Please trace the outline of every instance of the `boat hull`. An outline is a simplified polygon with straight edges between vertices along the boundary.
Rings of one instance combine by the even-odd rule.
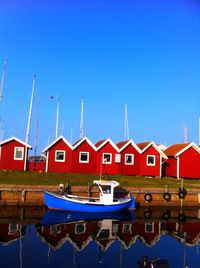
[[[101,212],[96,213],[84,212],[77,212],[65,211],[47,210],[43,217],[42,221],[42,225],[51,225],[67,223],[81,221],[95,221],[100,220],[109,219],[117,221],[129,221],[133,222],[134,218],[134,211],[132,210],[121,211],[115,212],[105,212],[107,213]]]
[[[135,201],[133,197],[129,198],[127,198],[119,199],[119,202],[114,202],[111,204],[104,204],[96,202],[78,202],[72,199],[66,199],[65,197],[61,196],[48,192],[44,192],[44,200],[46,205],[49,209],[60,210],[72,211],[87,212],[113,212],[120,211],[128,209],[132,209],[135,208]]]

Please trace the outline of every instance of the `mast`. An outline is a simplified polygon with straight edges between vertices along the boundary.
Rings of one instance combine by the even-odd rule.
[[[29,142],[30,134],[30,126],[32,114],[33,99],[34,97],[35,85],[36,75],[33,76],[32,91],[30,105],[29,109],[29,113],[27,126],[26,137],[25,141],[28,145]]]
[[[0,104],[2,100],[2,95],[4,84],[5,79],[5,75],[7,63],[7,57],[4,62],[4,65],[3,70],[1,83],[0,92]]]
[[[126,103],[125,106],[125,113],[124,128],[124,140],[129,140],[129,134],[128,119],[128,111]]]
[[[199,123],[198,130],[198,139],[199,137],[198,143],[200,146],[200,116],[199,118],[199,122],[198,125]]]
[[[80,134],[79,138],[82,139],[83,137],[83,119],[84,105],[84,99],[82,96],[81,103],[81,108],[80,123]]]
[[[55,137],[57,140],[58,134],[58,128],[59,114],[59,102],[60,100],[57,96],[56,100],[57,104],[56,113],[56,128]]]
[[[188,143],[188,128],[184,123],[184,143]]]

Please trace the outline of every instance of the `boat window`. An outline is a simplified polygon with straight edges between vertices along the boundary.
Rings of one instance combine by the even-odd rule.
[[[65,151],[57,150],[55,152],[55,161],[58,162],[64,162],[65,160]]]
[[[109,186],[105,185],[101,185],[102,190],[104,194],[110,194],[111,192],[111,186],[107,185]]]
[[[14,160],[23,160],[24,154],[24,147],[15,147],[14,150]]]
[[[98,240],[108,239],[110,235],[110,230],[108,229],[105,229],[101,230],[98,236]]]

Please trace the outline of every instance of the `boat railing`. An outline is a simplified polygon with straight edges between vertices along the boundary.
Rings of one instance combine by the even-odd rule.
[[[66,194],[65,196],[72,199],[78,199],[91,200],[96,201],[94,200],[99,200],[99,198],[97,197],[90,197],[82,196],[72,195]]]

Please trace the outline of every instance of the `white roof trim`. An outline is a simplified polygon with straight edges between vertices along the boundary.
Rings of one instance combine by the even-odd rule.
[[[63,135],[60,136],[50,144],[42,150],[42,153],[44,153],[49,150],[52,146],[60,140],[62,139],[70,148],[71,149],[73,150],[73,146],[67,141]]]
[[[192,142],[189,144],[184,148],[177,153],[176,152],[175,156],[179,156],[180,155],[184,152],[191,147],[195,147],[194,148],[199,154],[200,152],[200,148],[193,142]]]
[[[130,144],[134,145],[133,146],[138,152],[139,153],[141,154],[141,150],[140,149],[132,139],[128,141],[127,141],[124,146],[123,146],[118,150],[121,152]]]
[[[7,139],[0,142],[0,146],[2,146],[4,144],[9,142],[13,140],[17,141],[22,144],[26,147],[30,148],[31,150],[32,148],[32,146],[15,137],[14,136],[12,137]]]
[[[73,149],[75,149],[79,146],[85,141],[96,151],[97,151],[97,149],[95,145],[86,137],[85,137],[81,139],[76,143],[75,144],[73,147]]]
[[[153,146],[160,154],[164,159],[168,159],[168,158],[165,153],[161,150],[160,149],[155,143],[156,142],[151,141],[153,142],[149,142],[149,144],[140,152],[142,153],[147,150],[150,146]]]
[[[116,146],[118,145],[116,145],[112,142],[110,138],[109,138],[105,140],[97,147],[97,151],[101,149],[106,143],[110,143],[114,148],[117,152],[120,152],[119,148]]]

